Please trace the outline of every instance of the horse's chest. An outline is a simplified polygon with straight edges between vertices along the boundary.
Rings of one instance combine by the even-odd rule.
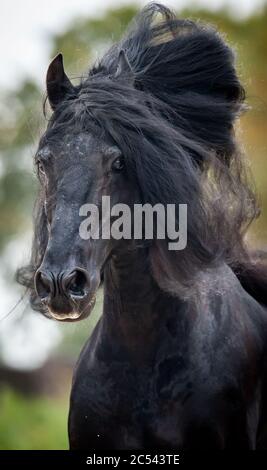
[[[183,374],[172,376],[160,373],[151,375],[148,371],[137,375],[126,367],[121,366],[119,370],[114,370],[106,375],[93,372],[84,379],[73,384],[69,426],[70,430],[70,439],[72,447],[87,447],[144,448],[153,446],[172,447],[182,446],[185,407],[188,400],[192,401],[192,385],[187,375]]]
[[[129,363],[113,360],[93,363],[91,367],[80,365],[73,386],[69,421],[70,441],[72,448],[160,448],[193,448],[200,443],[202,448],[223,448],[226,444],[225,436],[233,442],[240,438],[240,444],[247,443],[246,408],[242,398],[241,390],[236,389],[235,371],[228,369],[226,374],[224,363],[218,357],[214,359],[212,368],[200,366],[200,362],[208,365],[207,357],[203,361],[203,354],[198,361],[198,354],[185,351],[168,351],[168,353],[158,355],[152,367],[136,367]]]

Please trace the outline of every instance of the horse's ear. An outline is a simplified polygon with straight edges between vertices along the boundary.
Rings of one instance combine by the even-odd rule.
[[[121,49],[119,53],[117,70],[116,70],[115,74],[115,78],[119,78],[125,80],[134,84],[134,74],[130,64],[127,56],[125,50]]]
[[[47,94],[50,105],[53,110],[56,108],[59,103],[65,99],[67,95],[73,95],[75,92],[75,87],[74,87],[65,73],[63,63],[63,57],[60,52],[51,62],[48,68],[46,78],[46,82]]]

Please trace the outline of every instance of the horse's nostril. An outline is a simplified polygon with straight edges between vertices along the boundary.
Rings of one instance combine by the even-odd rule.
[[[48,298],[53,292],[53,282],[52,278],[48,273],[41,271],[37,271],[37,272],[35,276],[35,287],[36,291],[40,298],[44,300]]]
[[[61,273],[56,276],[49,273],[49,272],[40,270],[36,272],[35,279],[35,288],[38,295],[43,302],[47,302],[53,299],[56,295],[59,296],[64,292],[68,297],[77,298],[81,298],[85,296],[87,292],[89,283],[89,278],[86,271],[80,268],[77,268],[68,273]]]
[[[65,291],[72,297],[83,297],[85,296],[88,284],[88,277],[86,273],[86,272],[81,269],[75,269],[68,275],[64,277],[63,283]]]

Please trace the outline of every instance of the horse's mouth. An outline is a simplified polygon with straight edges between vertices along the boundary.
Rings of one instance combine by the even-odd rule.
[[[51,306],[48,306],[48,312],[51,318],[56,320],[58,321],[73,322],[82,320],[88,317],[93,309],[95,305],[96,299],[96,293],[95,295],[94,293],[89,302],[87,302],[85,306],[82,306],[80,311],[78,310],[73,310],[67,313],[55,311]]]

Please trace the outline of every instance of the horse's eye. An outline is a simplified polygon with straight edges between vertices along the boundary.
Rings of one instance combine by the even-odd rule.
[[[45,175],[45,171],[44,166],[40,161],[37,161],[37,167],[39,176],[40,175]]]
[[[123,170],[125,165],[123,157],[117,157],[112,163],[111,167],[114,172],[119,172]]]

